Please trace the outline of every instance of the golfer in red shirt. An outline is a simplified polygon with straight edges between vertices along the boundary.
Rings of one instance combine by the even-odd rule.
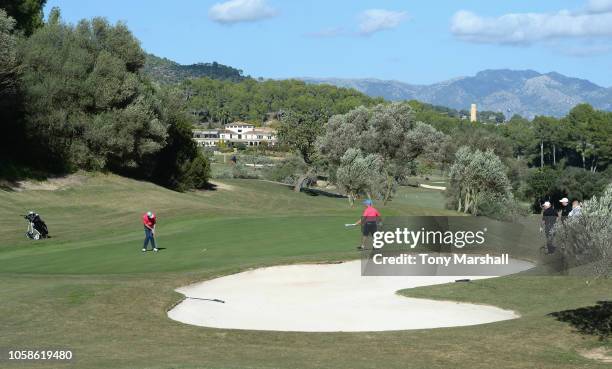
[[[144,246],[143,244],[142,252],[146,252],[150,240],[154,252],[158,251],[155,240],[155,233],[156,217],[153,212],[149,211],[143,215],[142,219],[144,227],[145,235]]]
[[[366,199],[363,203],[365,206],[362,216],[354,225],[361,225],[362,231],[362,239],[361,246],[358,247],[359,250],[365,250],[365,244],[367,239],[374,234],[377,230],[377,225],[381,219],[381,215],[377,209],[373,207],[372,201],[370,199]]]

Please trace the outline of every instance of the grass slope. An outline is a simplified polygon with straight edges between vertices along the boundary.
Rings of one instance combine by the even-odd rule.
[[[546,316],[548,312],[591,304],[610,295],[611,281],[595,281],[587,285],[580,278],[508,277],[462,285],[437,286],[401,292],[414,296],[488,303],[519,311],[522,319],[471,327],[380,333],[314,333],[260,332],[199,328],[170,321],[164,312],[182,297],[172,290],[185,284],[257,266],[285,263],[356,258],[357,229],[347,230],[341,225],[356,220],[360,210],[348,208],[346,200],[294,193],[283,186],[259,181],[224,180],[225,189],[208,192],[176,193],[156,186],[111,175],[87,175],[83,184],[59,191],[0,192],[0,347],[24,348],[61,347],[74,349],[76,362],[65,367],[94,368],[419,368],[603,368],[607,366],[578,356],[577,349],[599,344],[595,338],[578,336],[566,325]],[[391,205],[381,208],[384,215],[453,214],[443,209],[444,198],[440,192],[403,187]],[[140,253],[143,232],[139,215],[150,208],[158,212],[160,253]],[[18,216],[31,208],[43,214],[54,238],[34,243],[24,238],[25,222]],[[19,363],[8,367],[44,367],[35,363]],[[52,363],[54,368],[62,367],[62,363]]]

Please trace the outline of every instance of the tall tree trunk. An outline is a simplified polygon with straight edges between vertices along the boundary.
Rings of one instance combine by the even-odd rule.
[[[586,160],[584,150],[583,150],[581,154],[582,156],[583,169],[586,169]]]
[[[303,185],[304,181],[312,175],[312,170],[310,167],[307,172],[304,174],[299,176],[294,186],[294,192],[300,192]]]
[[[383,202],[385,205],[387,204],[390,198],[391,192],[393,186],[392,179],[393,181],[393,177],[387,172],[386,176],[387,178],[387,184],[385,193],[384,197]]]
[[[459,192],[458,201],[457,212],[460,212],[461,211],[462,203],[462,195],[460,190]]]
[[[294,192],[301,192],[301,189],[304,181],[306,180],[307,176],[308,175],[301,175],[297,180],[294,186]]]
[[[553,144],[553,148],[552,152],[553,156],[553,165],[556,166],[556,144]]]
[[[464,202],[464,208],[463,212],[466,213],[470,212],[469,211],[470,205],[470,199],[471,189],[468,188],[467,192],[466,190],[466,194]]]
[[[540,167],[543,168],[544,164],[544,147],[543,140],[541,140],[540,147],[540,165],[541,163]]]

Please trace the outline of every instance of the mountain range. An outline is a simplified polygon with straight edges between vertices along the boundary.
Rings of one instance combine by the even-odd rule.
[[[537,115],[563,116],[577,104],[586,102],[601,110],[612,110],[612,89],[599,86],[587,80],[565,76],[557,72],[541,73],[531,70],[516,70],[501,69],[479,71],[475,76],[461,77],[428,85],[411,84],[392,80],[325,78],[300,78],[307,83],[322,84],[329,84],[341,87],[353,88],[373,97],[381,97],[393,101],[413,99],[432,104],[462,110],[469,110],[471,104],[476,103],[479,110],[502,112],[508,118],[515,114],[531,119]]]
[[[531,70],[520,70],[499,69],[482,71],[473,76],[461,77],[427,85],[412,84],[393,80],[385,80],[366,78],[296,78],[312,84],[329,84],[341,87],[353,88],[372,97],[382,97],[391,101],[410,100],[415,99],[429,104],[461,110],[469,110],[471,104],[476,103],[480,111],[502,112],[509,119],[514,113],[530,119],[537,115],[563,116],[577,104],[585,102],[599,109],[612,111],[612,88],[602,87],[587,80],[566,76],[556,72],[542,73]],[[251,77],[244,75],[242,70],[214,62],[183,65],[171,60],[147,53],[144,69],[144,73],[156,81],[162,83],[176,83],[186,79],[206,77],[237,82]]]

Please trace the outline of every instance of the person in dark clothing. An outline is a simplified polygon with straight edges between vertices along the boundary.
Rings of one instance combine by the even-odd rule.
[[[381,219],[381,214],[377,209],[373,207],[373,203],[370,199],[366,199],[363,203],[365,207],[361,218],[354,225],[362,225],[362,240],[361,245],[356,249],[362,250],[366,250],[366,244],[368,237],[372,237],[377,230],[377,226]]]
[[[569,205],[569,201],[568,198],[563,197],[560,201],[561,205],[559,212],[559,216],[560,216],[562,221],[566,221],[565,220],[569,215],[572,209],[573,208]]]
[[[555,224],[557,220],[558,215],[554,208],[552,207],[551,203],[547,201],[543,205],[542,221],[542,225],[541,229],[544,231],[546,239],[546,245],[547,253],[550,254],[554,253],[555,247],[552,241],[553,237],[552,232]]]

